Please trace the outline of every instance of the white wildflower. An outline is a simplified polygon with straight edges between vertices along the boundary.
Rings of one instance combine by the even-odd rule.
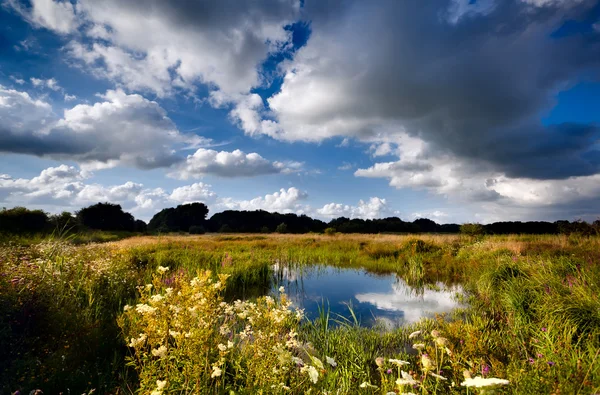
[[[399,385],[416,385],[418,382],[408,373],[404,371],[401,371],[401,378],[396,379],[396,384]]]
[[[146,304],[137,304],[136,307],[136,311],[141,314],[144,315],[152,315],[156,312],[156,308],[150,306]]]
[[[166,380],[160,381],[162,380],[158,380],[156,381],[157,389],[159,390],[163,390],[167,383],[167,381]]]
[[[461,383],[461,386],[481,388],[484,387],[506,385],[510,384],[508,380],[496,378],[484,378],[480,376],[477,376],[473,378],[466,378],[464,382]]]
[[[213,366],[213,371],[211,375],[211,378],[213,378],[221,376],[222,372],[222,371],[219,367],[215,366]]]
[[[162,358],[167,354],[167,347],[166,347],[163,345],[162,345],[156,349],[152,349],[152,355],[157,357]]]
[[[429,374],[434,377],[441,380],[445,381],[448,379],[444,377],[443,376],[436,374],[432,372],[429,373]]]
[[[388,359],[389,362],[396,365],[400,367],[406,365],[410,365],[410,363],[406,361],[395,359]]]
[[[412,339],[418,336],[423,332],[421,331],[417,331],[413,332],[409,335],[409,339]]]
[[[124,307],[124,311],[127,311],[131,309],[131,306],[129,305],[125,305]]]
[[[318,380],[319,374],[317,370],[314,366],[310,365],[308,366],[302,367],[301,370],[302,373],[306,372],[313,383],[316,384]]]
[[[337,364],[334,359],[328,356],[324,357],[326,358],[326,362],[333,367],[336,367],[337,365]]]
[[[279,292],[282,293],[286,292],[285,291],[285,287],[284,286],[280,286],[279,288]]]
[[[378,387],[367,382],[364,382],[359,385],[360,388],[378,388]]]
[[[218,344],[217,348],[221,351],[223,352],[227,350],[227,346],[223,344]]]
[[[154,304],[154,303],[158,303],[162,301],[165,298],[162,295],[158,294],[156,295],[152,295],[154,296],[150,297],[150,302]]]
[[[413,349],[419,350],[423,350],[425,348],[425,344],[421,343],[416,343],[418,344],[413,344]]]
[[[167,272],[170,268],[171,267],[168,267],[158,266],[157,271],[159,274],[163,274]]]

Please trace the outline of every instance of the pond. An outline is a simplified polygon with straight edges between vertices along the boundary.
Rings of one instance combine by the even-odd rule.
[[[362,269],[343,269],[320,265],[303,266],[296,268],[274,265],[275,279],[271,292],[276,293],[279,287],[283,286],[295,307],[305,309],[306,318],[313,319],[319,317],[319,308],[329,308],[330,316],[334,318],[341,316],[349,319],[353,319],[349,309],[350,305],[362,326],[371,326],[378,322],[388,327],[396,327],[415,322],[424,317],[432,317],[437,313],[449,312],[454,309],[461,306],[455,296],[463,291],[460,286],[446,287],[443,283],[432,284],[418,289],[410,287],[403,279],[394,274],[375,274]]]

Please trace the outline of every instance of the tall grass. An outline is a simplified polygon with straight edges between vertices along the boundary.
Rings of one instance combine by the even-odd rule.
[[[397,236],[391,235],[206,235],[186,236],[134,237],[102,244],[77,245],[82,239],[47,242],[41,239],[5,241],[0,248],[0,394],[39,388],[48,393],[81,393],[94,389],[100,393],[130,393],[140,386],[139,370],[125,367],[125,357],[131,353],[116,320],[123,314],[123,305],[141,302],[136,286],[153,282],[158,267],[170,267],[162,281],[165,288],[179,279],[191,279],[201,270],[210,270],[214,281],[220,273],[229,276],[222,294],[224,302],[258,298],[272,288],[273,265],[330,265],[342,268],[364,268],[375,273],[398,273],[408,284],[417,287],[438,282],[462,284],[468,306],[448,316],[392,330],[380,327],[362,328],[355,320],[332,316],[324,306],[318,319],[298,324],[298,338],[313,354],[332,357],[338,364],[319,376],[318,384],[309,388],[306,374],[290,379],[299,393],[313,387],[315,392],[350,393],[377,393],[406,390],[394,384],[400,371],[386,361],[390,358],[406,360],[412,364],[404,369],[421,384],[412,392],[443,393],[465,393],[463,372],[509,379],[511,384],[497,390],[501,393],[530,394],[534,393],[591,394],[600,391],[600,237],[532,236],[487,236],[479,239],[450,235]],[[194,387],[197,393],[218,393],[226,390],[204,376],[203,387]],[[227,382],[228,388],[238,392],[248,376],[241,373]],[[427,351],[437,371],[426,370],[421,359],[421,352]],[[449,351],[436,346],[437,337],[429,334],[435,329],[441,332]],[[285,391],[282,386],[272,392],[266,381],[259,386],[265,394]],[[412,343],[424,342],[426,351],[413,350]],[[415,330],[424,331],[419,339],[407,338]],[[443,375],[448,381],[435,380],[431,373]],[[376,358],[384,358],[385,364],[379,367]],[[141,380],[150,386],[149,376]]]

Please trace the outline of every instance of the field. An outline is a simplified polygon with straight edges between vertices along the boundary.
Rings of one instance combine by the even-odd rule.
[[[257,393],[370,394],[408,393],[423,394],[474,394],[489,390],[504,394],[592,394],[600,392],[600,237],[564,236],[352,235],[226,235],[135,237],[99,244],[77,244],[61,239],[5,242],[0,246],[0,395],[41,389],[45,394],[124,393],[178,394],[195,393],[253,394]],[[310,265],[363,268],[375,273],[397,273],[412,287],[422,290],[440,283],[462,284],[464,308],[391,331],[383,327],[361,327],[357,322],[330,315],[325,305],[318,318],[310,322],[291,306],[285,289],[272,291],[273,264],[295,267]],[[235,301],[241,293],[247,300]]]

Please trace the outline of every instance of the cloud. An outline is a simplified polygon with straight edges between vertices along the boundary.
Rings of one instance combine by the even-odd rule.
[[[218,206],[220,210],[264,210],[274,212],[303,214],[307,208],[300,202],[308,198],[308,194],[294,187],[287,188],[287,190],[283,188],[279,191],[272,194],[268,194],[263,197],[259,197],[249,200],[237,200],[230,198],[224,198],[219,201]]]
[[[101,101],[92,105],[80,104],[64,111],[62,119],[55,115],[50,104],[38,99],[34,99],[27,93],[0,87],[0,152],[7,152],[28,154],[57,159],[70,159],[84,164],[90,168],[103,168],[121,165],[132,166],[145,169],[170,166],[185,159],[176,150],[205,143],[207,140],[195,135],[186,135],[179,132],[164,110],[156,102],[148,100],[139,95],[129,95],[120,90],[110,90],[100,97]]]
[[[211,190],[211,186],[200,182],[201,183],[195,183],[191,185],[180,187],[174,189],[169,197],[172,200],[183,204],[200,201],[204,202],[209,201],[216,199],[216,194]]]
[[[72,33],[77,29],[79,22],[75,13],[75,7],[69,0],[30,0],[30,7],[25,6],[18,0],[5,0],[5,4],[10,6],[26,20],[35,27],[48,29],[60,34],[67,34]]]
[[[59,85],[56,79],[52,78],[44,80],[44,79],[33,78],[29,78],[33,86],[38,87],[44,87],[50,89],[54,91],[58,91],[62,89]]]
[[[116,0],[79,0],[74,5],[66,1],[34,0],[30,8],[25,7],[15,0],[8,0],[8,4],[34,26],[47,28],[61,34],[73,33],[74,40],[66,47],[71,57],[84,63],[87,69],[102,77],[116,82],[129,89],[143,89],[152,91],[161,97],[173,93],[173,87],[194,90],[194,83],[203,83],[228,94],[245,94],[263,82],[258,68],[268,54],[286,48],[291,43],[291,33],[283,28],[298,18],[300,6],[299,0],[269,0],[258,2],[250,0],[226,0],[199,3],[186,1],[134,0],[124,2]]]
[[[519,1],[495,2],[479,2],[454,1],[450,4],[463,4],[465,9],[456,25],[439,18],[448,12],[448,2],[438,3],[385,1],[381,3],[352,2],[341,12],[320,12],[307,4],[307,14],[312,17],[310,41],[295,54],[293,60],[284,64],[285,74],[281,90],[268,99],[270,114],[276,125],[261,132],[280,140],[317,142],[337,136],[373,141],[376,137],[400,131],[426,142],[434,154],[458,157],[465,162],[484,163],[510,177],[561,178],[594,174],[600,170],[594,145],[600,136],[600,129],[593,125],[580,124],[542,125],[539,116],[554,105],[556,92],[572,85],[584,75],[598,76],[598,41],[579,35],[548,38],[565,20],[585,10],[587,1],[566,10],[533,8]],[[375,155],[388,154],[389,148],[383,141],[374,151]],[[470,13],[470,8],[482,8],[486,11]]]
[[[185,161],[176,167],[174,171],[169,174],[172,177],[182,179],[197,178],[210,175],[229,178],[238,177],[248,177],[285,172],[288,167],[282,162],[271,162],[256,153],[249,153],[247,154],[240,150],[235,150],[231,152],[199,148],[193,155],[189,155]],[[291,165],[296,166],[296,162]]]
[[[329,203],[318,209],[314,212],[320,217],[331,219],[341,217],[368,219],[387,217],[398,214],[398,212],[391,209],[386,200],[378,197],[372,197],[367,201],[360,200],[357,206],[346,205],[338,203]]]

